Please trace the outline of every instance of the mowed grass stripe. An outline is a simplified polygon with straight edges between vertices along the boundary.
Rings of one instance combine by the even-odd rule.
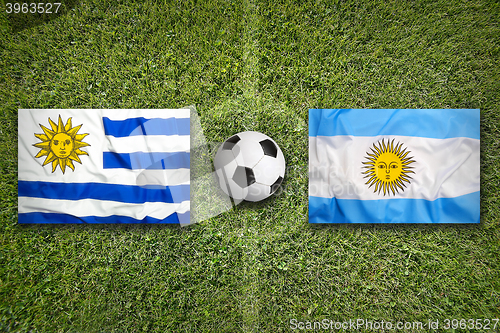
[[[259,291],[260,279],[256,264],[259,250],[258,243],[258,234],[252,224],[252,222],[247,220],[235,231],[243,234],[242,240],[244,248],[243,253],[243,260],[247,263],[243,267],[243,276],[242,291],[240,295],[240,306],[242,313],[243,325],[242,332],[259,332],[259,324],[260,298]],[[254,32],[259,26],[259,19],[254,0],[243,0],[244,16],[243,52],[242,95],[244,101],[245,99],[247,105],[250,105],[257,109],[260,102],[256,89],[259,69],[257,56],[258,50],[258,42],[254,37]]]

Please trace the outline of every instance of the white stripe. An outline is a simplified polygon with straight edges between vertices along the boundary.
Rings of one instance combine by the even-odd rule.
[[[387,140],[387,136],[368,137],[350,136],[340,136],[320,137],[309,137],[309,195],[318,197],[346,199],[374,200],[384,198],[408,198],[434,200],[438,198],[450,198],[480,191],[480,140],[468,138],[435,139],[418,137],[398,136],[389,136],[395,143],[400,142],[412,152],[407,156],[413,156],[416,162],[412,163],[414,174],[410,174],[413,179],[403,192],[396,193],[396,195],[384,196],[373,192],[373,186],[369,189],[363,174],[363,162],[371,146],[383,138]]]
[[[33,212],[52,213],[62,213],[80,217],[85,216],[96,216],[103,217],[115,215],[131,217],[137,219],[142,219],[147,216],[159,219],[163,219],[176,212],[181,214],[190,210],[190,202],[186,201],[179,203],[168,203],[150,202],[139,204],[124,203],[112,201],[108,201],[89,199],[75,200],[60,200],[26,197],[19,197],[18,200],[19,213],[29,213]]]
[[[170,136],[160,135],[153,135],[143,136],[137,136],[121,137],[119,138],[111,136],[106,136],[103,151],[108,151],[120,153],[145,152],[189,152],[190,148],[190,135],[174,135]]]
[[[156,118],[190,118],[190,109],[105,109],[101,111],[103,117],[107,117],[112,120],[124,120],[129,118],[133,118],[142,117],[147,119]]]
[[[34,112],[37,116],[39,115],[43,118],[49,117],[57,123],[57,117],[60,113],[64,121],[66,120],[66,115],[84,117],[88,116],[90,118],[95,117],[107,117],[113,120],[124,120],[130,118],[142,117],[147,119],[156,118],[161,118],[165,119],[170,118],[190,118],[190,109],[19,109],[19,114],[23,114],[27,112]],[[41,124],[49,128],[51,127],[44,124],[48,121],[46,120]]]
[[[61,174],[56,177],[50,172],[51,168],[48,164],[44,173],[36,173],[30,170],[19,165],[19,180],[26,181],[58,182],[77,183],[85,183],[89,182],[143,186],[146,185],[163,185],[161,186],[188,184],[190,183],[190,169],[184,169],[150,170],[136,170],[114,169],[99,170],[92,168],[86,165],[84,169],[82,165],[75,163],[75,168],[81,167],[75,173],[71,169],[67,169],[64,175]],[[42,168],[38,164],[36,168]]]

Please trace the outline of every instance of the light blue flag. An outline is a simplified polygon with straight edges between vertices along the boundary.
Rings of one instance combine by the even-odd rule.
[[[454,110],[448,109],[310,109],[309,114],[309,223],[480,223],[480,111],[465,109]]]
[[[190,217],[190,109],[152,110],[71,109],[67,110],[44,109],[40,110],[19,110],[18,161],[18,223],[189,223]]]

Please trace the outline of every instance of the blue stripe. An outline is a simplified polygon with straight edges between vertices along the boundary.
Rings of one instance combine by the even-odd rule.
[[[175,212],[164,219],[157,219],[148,216],[140,220],[125,216],[114,215],[105,217],[93,216],[89,216],[79,217],[67,214],[34,212],[32,213],[24,213],[18,214],[18,223],[27,224],[37,223],[52,224],[64,224],[69,223],[73,224],[94,223],[100,223],[123,224],[135,223],[154,224],[158,223],[165,224],[179,224],[179,220],[188,220],[190,212],[180,214]]]
[[[480,140],[480,109],[475,109],[309,109],[309,136],[334,136],[341,135],[364,136],[395,135],[434,138],[441,139],[459,137],[466,137]]]
[[[309,223],[480,223],[480,191],[453,198],[441,198],[431,201],[420,199],[394,199],[372,200],[359,200],[313,197],[309,197]]]
[[[167,169],[190,168],[190,152],[181,152],[167,153],[163,152],[159,153],[139,152],[127,153],[103,152],[103,168],[106,169],[120,168],[136,170],[137,169],[147,169],[151,170],[156,169]]]
[[[117,137],[125,137],[139,135],[190,135],[190,118],[171,118],[163,119],[159,118],[147,119],[142,117],[134,118],[129,118],[125,120],[111,120],[106,117],[102,117],[105,133],[106,135]]]
[[[18,181],[18,197],[32,197],[52,199],[71,200],[92,199],[113,201],[138,204],[148,202],[180,203],[184,201],[190,200],[190,185],[163,186],[160,188],[147,188],[139,186],[123,185],[99,183],[61,183],[34,181]]]

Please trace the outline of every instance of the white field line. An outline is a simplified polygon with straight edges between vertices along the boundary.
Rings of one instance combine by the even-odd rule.
[[[239,305],[242,312],[244,332],[260,332],[260,326],[259,313],[260,309],[259,294],[260,278],[256,264],[259,253],[257,238],[259,237],[258,232],[251,224],[256,222],[251,220],[245,222],[242,227],[237,231],[242,239],[242,246],[244,246],[244,257],[245,266]],[[258,48],[258,41],[252,37],[252,31],[256,30],[260,24],[257,12],[257,7],[252,0],[244,0],[244,19],[245,29],[243,38],[244,42],[243,55],[243,99],[256,106],[260,105],[259,100],[259,95],[257,91],[258,72],[259,70],[257,54]]]

